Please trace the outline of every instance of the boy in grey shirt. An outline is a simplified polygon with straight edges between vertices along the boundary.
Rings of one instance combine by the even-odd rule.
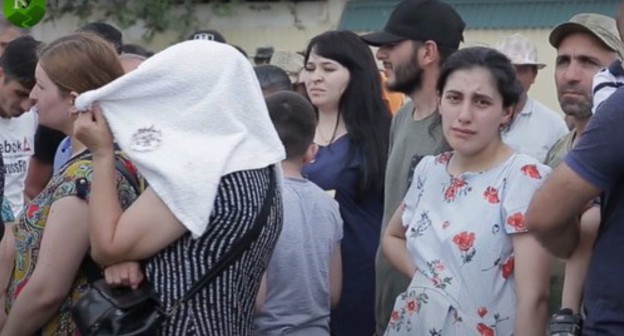
[[[330,308],[338,304],[342,282],[340,243],[343,235],[343,227],[337,203],[321,189],[311,182],[303,178],[301,171],[303,166],[313,160],[318,148],[313,142],[316,125],[316,116],[312,105],[300,95],[292,92],[280,92],[270,96],[266,99],[270,116],[286,150],[287,158],[281,163],[284,174],[283,196],[284,210],[284,225],[261,286],[258,302],[258,311],[254,320],[255,335],[329,335]]]

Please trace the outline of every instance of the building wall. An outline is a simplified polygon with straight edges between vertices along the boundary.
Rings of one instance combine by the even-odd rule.
[[[209,4],[195,6],[200,29],[214,29],[220,31],[228,41],[241,47],[252,57],[257,47],[272,45],[277,49],[302,50],[310,38],[320,33],[337,27],[345,4],[347,0],[329,0],[325,1],[249,3]],[[78,18],[65,16],[55,22],[47,22],[41,23],[33,28],[33,35],[44,41],[50,41],[65,34],[70,33],[82,24]],[[163,34],[157,34],[151,42],[147,43],[140,38],[144,31],[139,25],[124,30],[124,38],[126,42],[138,43],[157,51],[162,49],[178,41],[178,33],[170,32]],[[98,20],[98,16],[94,15],[92,20]]]
[[[328,1],[256,3],[248,3],[220,5],[209,4],[197,6],[197,13],[201,28],[215,29],[221,32],[230,43],[240,46],[252,57],[257,47],[270,45],[279,50],[303,50],[310,38],[327,30],[334,29],[338,26],[346,0],[328,0]],[[530,91],[530,95],[555,110],[559,111],[554,84],[553,70],[556,52],[548,43],[548,30],[524,30],[520,31],[500,30],[468,30],[465,34],[464,46],[483,45],[494,46],[502,37],[515,32],[521,32],[531,39],[538,48],[539,60],[548,66],[539,72],[536,82]],[[61,20],[39,24],[33,28],[33,35],[40,40],[48,42],[72,31],[82,24],[77,18],[65,16]],[[144,31],[139,25],[124,30],[124,38],[126,42],[138,43],[157,51],[162,49],[178,41],[178,34],[174,32],[159,34],[148,44],[140,38]]]

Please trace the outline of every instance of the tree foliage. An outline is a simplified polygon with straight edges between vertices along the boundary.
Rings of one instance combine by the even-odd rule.
[[[67,15],[78,16],[81,20],[106,19],[124,29],[139,23],[145,28],[144,39],[149,42],[156,33],[161,33],[167,31],[176,31],[181,37],[198,26],[195,5],[208,1],[196,0],[102,0],[98,1],[90,0],[49,0],[46,16],[46,20],[52,21]]]

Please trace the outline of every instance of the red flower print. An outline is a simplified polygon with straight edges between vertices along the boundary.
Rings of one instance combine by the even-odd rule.
[[[35,213],[36,213],[39,208],[37,204],[35,203],[30,203],[30,205],[28,207],[27,213],[26,217],[30,219],[31,217],[32,219]]]
[[[507,218],[507,224],[513,227],[518,231],[525,231],[526,229],[524,223],[524,215],[520,212],[516,212]]]
[[[444,193],[444,195],[445,201],[450,202],[454,200],[458,192],[460,192],[463,187],[467,186],[467,182],[462,179],[460,179],[452,177],[451,180],[450,186],[448,186]]]
[[[397,311],[393,311],[391,315],[391,322],[395,322],[399,320],[400,318],[400,313]]]
[[[488,311],[486,307],[479,307],[477,313],[478,311],[478,315],[482,318],[486,315],[487,315]]]
[[[441,262],[437,262],[435,265],[435,270],[440,273],[441,271],[442,273],[445,269],[445,265]]]
[[[434,277],[433,279],[432,277],[432,281],[435,287],[439,287],[440,286],[442,282],[441,281],[438,277]]]
[[[450,225],[451,224],[447,221],[445,221],[442,226],[442,227],[445,231]]]
[[[444,195],[445,201],[451,201],[455,199],[456,193],[456,189],[451,186],[447,188]]]
[[[477,326],[477,330],[480,334],[482,336],[493,336],[495,335],[493,329],[486,325],[482,323],[479,323]]]
[[[531,178],[537,179],[541,179],[542,177],[538,170],[536,165],[534,164],[530,164],[522,167],[521,170],[523,173]]]
[[[447,164],[449,161],[452,155],[451,152],[446,152],[438,155],[436,159],[436,164]]]
[[[514,258],[512,255],[501,267],[502,275],[504,279],[508,279],[511,274],[513,273],[514,269]]]
[[[474,243],[475,239],[475,234],[476,233],[463,231],[453,237],[453,242],[457,245],[460,250],[460,251],[465,252],[469,251],[472,247]]]
[[[492,187],[488,187],[484,193],[484,196],[485,198],[488,202],[493,204],[500,203],[500,200],[498,196],[498,191],[496,188]]]
[[[467,184],[463,179],[453,178],[452,181],[452,186],[457,189],[461,189],[463,187]]]
[[[412,314],[413,313],[418,312],[419,308],[418,300],[416,299],[411,299],[407,302],[406,306],[408,313]]]

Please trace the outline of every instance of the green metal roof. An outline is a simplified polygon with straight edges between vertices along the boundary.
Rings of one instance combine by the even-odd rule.
[[[466,23],[468,29],[522,29],[551,28],[562,22],[566,21],[575,14],[583,12],[590,12],[614,16],[620,0],[445,0],[458,11]],[[361,32],[378,30],[382,29],[394,7],[400,1],[394,0],[348,0],[344,10],[338,28]]]

